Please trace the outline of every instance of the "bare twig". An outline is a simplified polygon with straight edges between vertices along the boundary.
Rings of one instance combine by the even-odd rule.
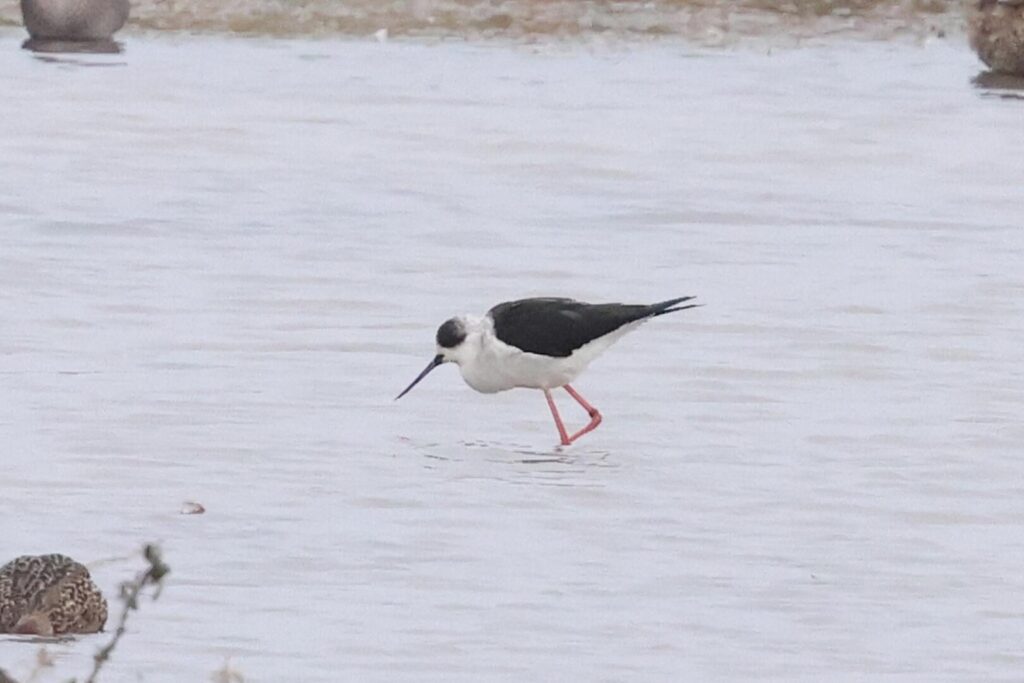
[[[34,683],[38,680],[44,669],[52,668],[56,662],[45,647],[40,647],[37,653],[35,666],[24,683]]]
[[[84,683],[96,683],[98,674],[125,633],[127,619],[130,611],[138,609],[138,600],[145,586],[151,585],[155,587],[153,598],[157,598],[161,592],[163,579],[171,569],[163,562],[159,547],[150,543],[144,547],[143,552],[145,559],[149,562],[149,566],[134,579],[121,585],[121,597],[124,604],[113,636],[107,644],[97,652],[94,658],[94,668]]]
[[[212,683],[244,683],[244,677],[241,672],[234,668],[231,663],[230,658],[227,658],[223,667],[212,674],[211,679]]]
[[[34,683],[39,677],[44,669],[54,667],[54,660],[45,647],[41,647],[37,652],[36,663],[28,678],[24,679],[25,683]],[[0,669],[0,683],[19,683],[19,681],[10,676],[2,669]]]

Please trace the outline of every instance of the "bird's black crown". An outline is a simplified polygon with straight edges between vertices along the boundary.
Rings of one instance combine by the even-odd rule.
[[[439,327],[436,337],[437,344],[441,347],[450,349],[458,346],[466,339],[466,331],[462,322],[456,318],[453,318],[448,320]]]

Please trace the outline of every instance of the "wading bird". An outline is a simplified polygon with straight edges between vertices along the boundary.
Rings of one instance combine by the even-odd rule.
[[[31,37],[37,40],[70,41],[106,41],[125,24],[130,12],[129,0],[21,0],[21,9],[25,26]]]
[[[478,392],[494,393],[515,388],[535,388],[543,391],[557,428],[562,445],[568,445],[597,427],[602,421],[602,414],[569,384],[597,357],[628,332],[654,317],[699,306],[689,302],[694,296],[672,299],[651,305],[589,304],[566,298],[530,298],[497,304],[482,317],[464,315],[449,319],[439,327],[436,337],[436,355],[414,381],[395,398],[400,399],[435,368],[446,362],[456,362],[466,383]],[[569,436],[550,391],[562,387],[590,415],[590,422],[576,433]]]

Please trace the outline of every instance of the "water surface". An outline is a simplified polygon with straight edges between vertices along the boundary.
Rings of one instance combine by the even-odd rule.
[[[134,563],[100,561],[160,540],[173,571],[162,599],[137,613],[104,681],[203,681],[230,656],[251,681],[1017,680],[1022,669],[1024,479],[1020,457],[1024,387],[1020,100],[971,86],[979,64],[959,43],[830,42],[798,50],[703,51],[675,42],[619,48],[266,40],[130,35],[125,54],[41,59],[16,48],[21,33],[7,30],[2,38],[0,314],[1,555],[61,551],[95,564],[95,577],[112,596]],[[444,367],[397,404],[391,400],[433,354],[433,331],[446,317],[521,296],[557,294],[592,300],[650,301],[695,293],[707,307],[659,319],[619,343],[576,384],[607,416],[602,428],[562,452],[541,395],[526,390],[480,397]],[[82,675],[100,638],[53,645],[64,676]],[[19,676],[31,668],[35,645],[0,639],[0,664]],[[206,515],[178,515],[183,500],[202,501]],[[570,423],[586,418],[562,402]]]

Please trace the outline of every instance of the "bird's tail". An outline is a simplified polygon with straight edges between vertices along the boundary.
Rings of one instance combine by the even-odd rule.
[[[694,296],[686,296],[657,303],[649,306],[649,317],[653,317],[669,313],[693,308],[702,306],[703,304],[692,303],[684,305],[679,305],[694,299]]]

